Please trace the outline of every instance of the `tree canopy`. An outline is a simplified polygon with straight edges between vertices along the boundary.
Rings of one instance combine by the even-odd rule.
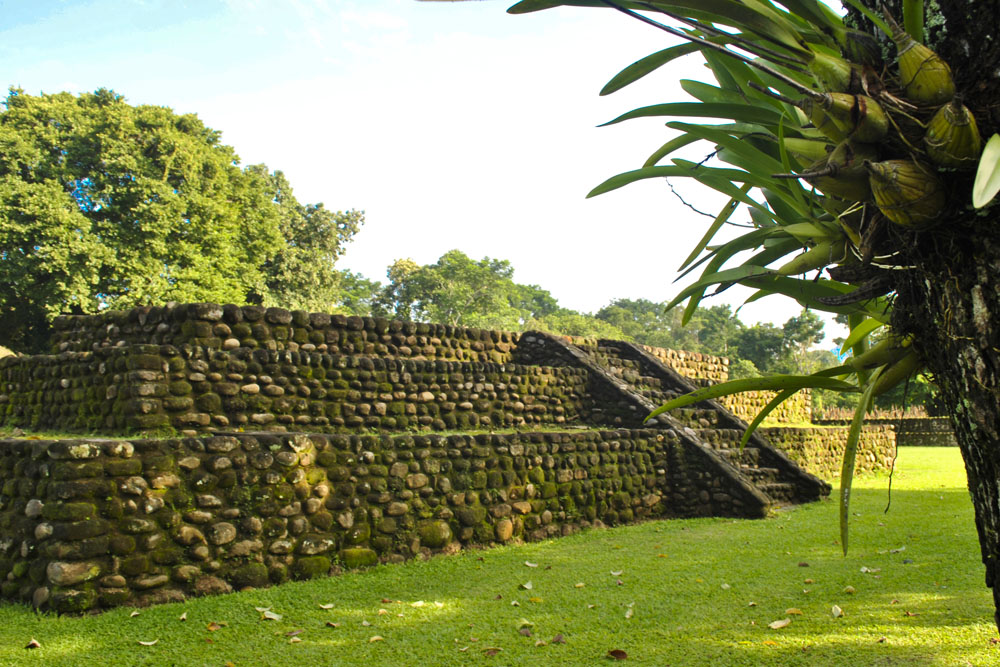
[[[93,313],[103,309],[169,301],[255,302],[319,308],[337,294],[337,275],[332,265],[363,221],[360,212],[340,213],[296,202],[285,176],[259,164],[241,170],[235,150],[221,143],[220,133],[205,126],[194,114],[178,115],[167,107],[128,104],[122,96],[105,89],[76,96],[66,93],[32,96],[11,88],[0,116],[0,319],[0,343],[20,350],[37,350],[48,321],[59,312]]]

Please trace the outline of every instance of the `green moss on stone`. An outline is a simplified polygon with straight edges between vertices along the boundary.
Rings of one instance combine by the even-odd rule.
[[[95,504],[84,502],[69,502],[65,503],[51,502],[44,505],[42,512],[43,519],[58,521],[77,521],[89,519],[95,516],[97,509]]]
[[[338,554],[341,561],[347,569],[357,569],[374,565],[378,562],[377,554],[374,550],[362,547],[342,549]]]
[[[331,562],[329,558],[325,556],[310,556],[298,558],[291,567],[292,575],[295,579],[309,579],[328,574],[331,566]]]
[[[109,548],[112,554],[119,556],[124,556],[134,552],[136,545],[136,541],[132,536],[124,535],[113,535],[109,541]]]
[[[250,587],[258,588],[267,586],[271,581],[270,573],[266,565],[262,563],[248,563],[239,567],[233,571],[230,577],[231,583],[235,589],[239,589]]]
[[[119,572],[124,575],[129,576],[135,576],[147,572],[151,566],[150,558],[144,554],[135,554],[122,560],[119,567]]]
[[[138,459],[132,458],[130,459],[113,459],[107,460],[104,464],[104,471],[109,476],[126,476],[139,475],[142,471],[142,462]]]
[[[452,541],[453,535],[450,526],[446,521],[438,520],[424,521],[419,524],[417,529],[422,545],[434,549],[442,548]]]

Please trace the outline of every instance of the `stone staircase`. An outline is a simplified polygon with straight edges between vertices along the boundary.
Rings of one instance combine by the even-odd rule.
[[[830,486],[802,470],[755,432],[743,449],[739,444],[747,425],[714,400],[687,407],[674,409],[667,414],[702,446],[713,451],[735,468],[749,482],[766,495],[777,505],[807,502],[829,494]],[[631,393],[656,406],[708,384],[709,381],[683,377],[638,347],[621,341],[599,340],[596,345],[579,344],[575,346],[628,388]]]

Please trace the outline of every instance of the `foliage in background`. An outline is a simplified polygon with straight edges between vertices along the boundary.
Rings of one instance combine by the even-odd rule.
[[[320,206],[299,205],[282,174],[258,165],[241,170],[238,156],[193,114],[178,115],[166,107],[128,105],[120,95],[104,89],[76,96],[66,93],[32,96],[11,88],[0,116],[0,313],[0,343],[25,352],[40,349],[49,320],[61,312],[87,313],[169,301],[261,302],[266,304],[319,305],[332,296],[336,280],[332,263],[362,222],[360,212],[334,213]]]

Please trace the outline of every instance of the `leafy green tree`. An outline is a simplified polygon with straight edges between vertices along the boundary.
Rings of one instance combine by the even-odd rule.
[[[279,171],[271,175],[263,165],[240,170],[238,156],[193,114],[178,115],[166,107],[130,105],[110,89],[76,96],[66,93],[32,96],[11,88],[0,116],[0,322],[0,343],[22,351],[37,350],[43,344],[48,321],[59,312],[87,313],[169,301],[202,301],[316,304],[330,297],[332,262],[361,223],[360,213],[334,214],[318,206],[300,206]]]
[[[342,294],[344,274],[332,269],[343,253],[347,244],[359,230],[363,222],[363,213],[355,210],[344,212],[331,211],[321,204],[303,205],[294,198],[291,187],[283,173],[278,171],[269,174],[265,165],[250,165],[245,172],[255,173],[269,186],[267,192],[279,212],[279,233],[283,240],[272,257],[260,266],[264,276],[263,288],[249,292],[248,300],[271,306],[324,312],[332,309],[334,303],[351,296]]]
[[[666,312],[663,303],[656,303],[646,299],[617,299],[595,313],[595,317],[606,322],[622,331],[629,340],[652,346],[699,351],[698,333],[695,329],[681,330],[679,313]]]
[[[387,274],[389,281],[376,301],[378,311],[406,320],[439,322],[451,325],[501,329],[519,329],[523,313],[517,306],[523,293],[512,280],[513,269],[508,261],[486,257],[477,262],[458,250],[450,250],[432,265],[420,266],[410,259],[397,260],[389,269]]]
[[[526,322],[523,328],[527,330],[538,330],[562,335],[623,340],[630,340],[630,336],[615,325],[591,315],[566,309],[562,309],[539,319],[533,319]]]

